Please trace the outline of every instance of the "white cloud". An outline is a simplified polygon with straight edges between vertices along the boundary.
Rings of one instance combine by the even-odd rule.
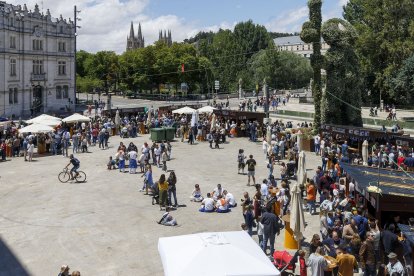
[[[159,30],[169,29],[172,33],[172,37],[174,41],[181,41],[196,34],[202,28],[196,28],[195,22],[186,22],[185,20],[174,15],[165,15],[153,18],[145,14],[145,9],[148,5],[150,0],[71,0],[67,1],[57,0],[43,0],[44,14],[49,7],[52,17],[57,18],[62,14],[65,19],[74,18],[73,9],[75,3],[81,12],[78,17],[82,18],[79,24],[81,28],[78,32],[78,49],[83,49],[87,51],[94,52],[102,50],[112,50],[118,53],[122,53],[125,49],[127,35],[129,34],[130,22],[134,22],[135,33],[137,33],[138,23],[141,22],[142,30],[147,45],[151,44],[158,39]],[[14,0],[13,5],[26,3],[29,10],[34,10],[35,4],[40,0]],[[204,28],[202,30],[218,30],[218,28],[226,28],[232,26],[225,22],[221,25]],[[42,8],[39,3],[40,10]]]
[[[302,24],[308,16],[309,11],[307,6],[300,7],[301,8],[284,13],[278,17],[265,24],[266,28],[270,31],[277,32],[293,32],[300,31]]]

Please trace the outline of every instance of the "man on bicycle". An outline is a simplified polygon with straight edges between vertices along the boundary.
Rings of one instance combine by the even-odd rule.
[[[75,177],[77,177],[79,175],[78,170],[80,167],[80,161],[76,158],[75,158],[73,154],[70,154],[70,160],[69,164],[65,167],[65,169],[69,167],[68,166],[72,164],[73,166],[71,170],[70,169],[71,180],[74,180],[73,172],[77,173],[76,174]]]

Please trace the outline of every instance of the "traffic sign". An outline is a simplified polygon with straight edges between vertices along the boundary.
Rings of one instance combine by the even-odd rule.
[[[216,80],[215,83],[215,89],[218,90],[219,90],[220,86],[220,84],[218,80]]]

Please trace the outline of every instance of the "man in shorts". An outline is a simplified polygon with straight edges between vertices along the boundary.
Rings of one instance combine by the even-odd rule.
[[[247,186],[250,186],[250,179],[252,176],[253,181],[253,185],[255,185],[256,181],[255,180],[255,170],[256,162],[253,158],[253,155],[250,155],[248,161],[247,159],[246,163],[248,170],[248,182]]]
[[[71,179],[72,180],[74,180],[73,172],[77,173],[76,174],[75,177],[77,177],[79,175],[78,170],[80,167],[80,161],[76,158],[75,158],[73,154],[70,154],[70,160],[69,164],[64,168],[66,168],[70,165],[72,164],[73,166],[70,171]]]

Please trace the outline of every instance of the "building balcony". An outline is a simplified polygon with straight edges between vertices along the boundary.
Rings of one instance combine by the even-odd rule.
[[[31,81],[45,81],[46,79],[46,73],[34,74],[36,73],[31,73]]]

